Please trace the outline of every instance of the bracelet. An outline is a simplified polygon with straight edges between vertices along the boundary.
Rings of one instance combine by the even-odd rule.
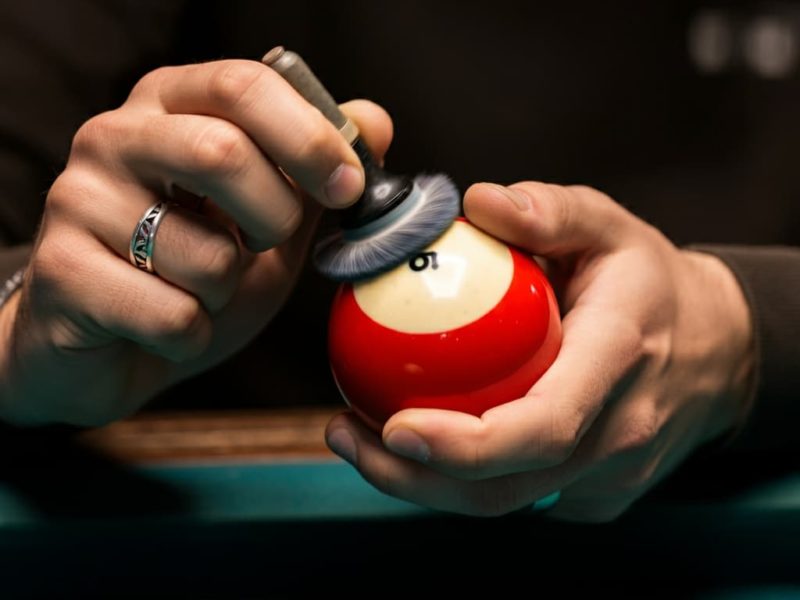
[[[21,287],[25,271],[25,267],[18,269],[8,280],[7,279],[0,290],[0,309],[3,307],[14,292]]]

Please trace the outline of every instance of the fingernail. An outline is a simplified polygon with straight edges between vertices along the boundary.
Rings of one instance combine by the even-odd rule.
[[[332,431],[327,437],[327,443],[331,450],[349,463],[355,465],[357,461],[357,448],[353,437],[345,428],[341,427]]]
[[[324,187],[325,194],[330,204],[335,207],[343,207],[348,206],[357,200],[363,189],[364,184],[362,171],[354,166],[346,163],[341,163],[330,176]]]
[[[531,511],[536,512],[544,511],[549,509],[553,507],[559,500],[561,495],[561,491],[556,491],[547,496],[540,499],[533,503],[531,507]]]
[[[530,199],[523,193],[507,187],[492,183],[491,186],[510,200],[521,211],[529,210],[531,207]]]
[[[402,456],[424,463],[428,461],[430,457],[430,449],[426,442],[416,433],[411,430],[402,428],[396,429],[389,433],[385,441],[386,447],[393,452]]]

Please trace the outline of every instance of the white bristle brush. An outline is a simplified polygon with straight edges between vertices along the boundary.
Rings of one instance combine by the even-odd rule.
[[[364,193],[354,205],[342,211],[341,230],[321,240],[315,247],[314,263],[321,273],[336,281],[352,281],[372,277],[388,270],[412,258],[439,237],[452,223],[462,210],[459,191],[447,175],[417,175],[414,179],[388,173],[377,164],[359,135],[357,127],[340,110],[338,105],[298,54],[278,46],[263,56],[262,62],[276,71],[308,101],[322,112],[325,117],[334,124],[353,147],[364,167],[366,176]]]

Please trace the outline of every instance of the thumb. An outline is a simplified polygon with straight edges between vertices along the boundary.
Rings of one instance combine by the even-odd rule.
[[[480,183],[469,187],[464,198],[464,213],[472,223],[494,236],[539,256],[550,258],[591,251],[608,251],[622,244],[630,227],[630,214],[603,193],[585,186],[563,186],[534,182],[520,182],[507,187],[491,183]]]

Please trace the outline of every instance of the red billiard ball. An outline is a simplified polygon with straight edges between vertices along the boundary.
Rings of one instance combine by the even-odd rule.
[[[491,237],[463,219],[458,219],[438,240],[404,264],[373,279],[340,285],[332,306],[329,325],[329,356],[333,376],[347,404],[370,426],[379,432],[386,420],[400,410],[414,407],[456,410],[479,415],[494,406],[522,397],[555,360],[561,345],[561,322],[555,295],[544,273],[530,256]]]

